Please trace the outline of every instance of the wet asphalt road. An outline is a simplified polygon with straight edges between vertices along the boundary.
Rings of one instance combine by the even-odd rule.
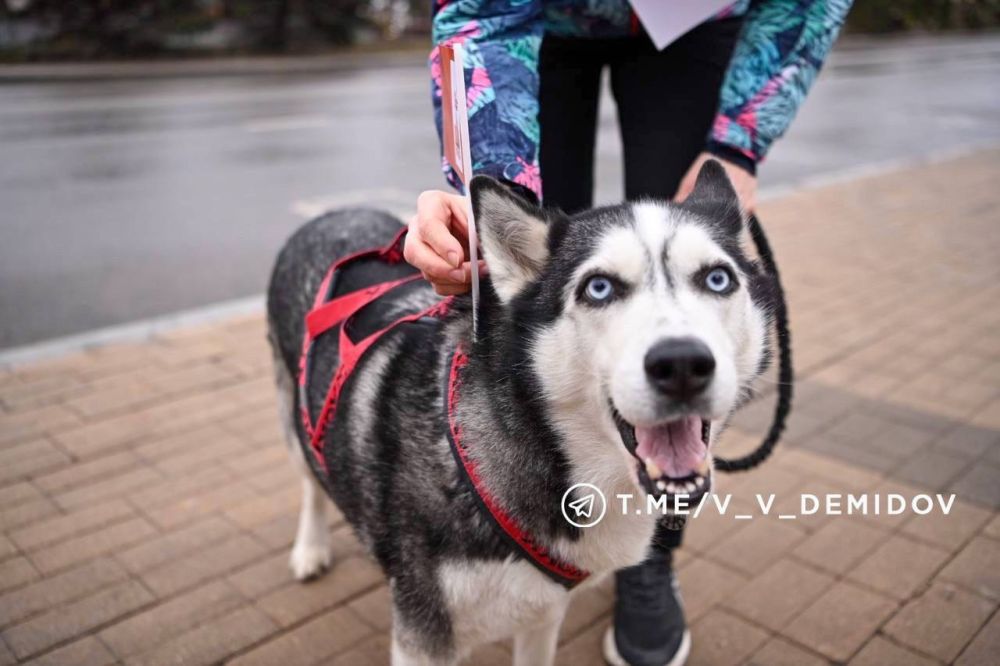
[[[421,189],[442,186],[428,96],[428,78],[420,56],[411,63],[326,73],[0,84],[0,349],[260,293],[277,248],[303,218],[330,205],[371,202],[404,212]],[[855,167],[1000,142],[1000,37],[842,42],[788,135],[773,151],[761,174],[764,191]],[[598,151],[598,199],[610,202],[620,195],[620,175],[613,105],[604,99]]]

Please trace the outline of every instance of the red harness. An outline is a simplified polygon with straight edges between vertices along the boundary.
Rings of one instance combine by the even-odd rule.
[[[339,272],[351,263],[365,259],[376,259],[392,266],[403,261],[402,246],[407,229],[403,228],[387,246],[358,252],[341,258],[331,266],[319,287],[312,308],[307,315],[299,370],[300,412],[303,425],[310,442],[309,448],[318,466],[326,472],[327,466],[323,451],[324,435],[335,417],[340,394],[362,357],[384,335],[401,325],[428,317],[441,318],[449,311],[453,298],[446,298],[425,309],[399,318],[355,342],[346,331],[353,316],[391,290],[421,278],[418,274],[372,285],[337,297],[333,297]],[[452,356],[447,382],[445,406],[448,425],[448,439],[457,464],[483,511],[507,541],[527,557],[528,561],[556,582],[571,588],[588,577],[588,573],[556,558],[534,540],[500,504],[485,486],[474,460],[470,457],[467,443],[462,443],[462,429],[455,415],[461,381],[461,370],[469,360],[460,345]],[[330,382],[323,405],[314,421],[309,407],[308,392],[313,344],[319,337],[339,325],[339,364]]]

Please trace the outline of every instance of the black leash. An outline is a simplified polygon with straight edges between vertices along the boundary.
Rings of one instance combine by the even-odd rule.
[[[729,473],[749,470],[759,465],[770,456],[784,429],[791,409],[793,394],[793,375],[790,334],[788,327],[788,313],[784,292],[772,250],[765,234],[755,215],[750,215],[748,222],[749,231],[765,269],[773,277],[775,294],[774,321],[779,355],[777,400],[771,425],[767,434],[757,449],[743,457],[732,459],[714,458],[714,468]]]

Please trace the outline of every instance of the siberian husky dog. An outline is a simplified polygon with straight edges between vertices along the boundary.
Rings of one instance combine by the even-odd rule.
[[[644,561],[658,516],[655,512],[623,512],[616,495],[629,492],[638,501],[688,495],[693,503],[711,487],[711,444],[767,363],[772,281],[741,249],[745,219],[722,166],[712,160],[703,167],[692,195],[685,202],[644,201],[594,209],[572,216],[534,206],[498,181],[479,176],[470,183],[474,214],[489,275],[483,281],[475,341],[469,296],[454,298],[445,316],[396,327],[365,354],[340,395],[335,420],[321,443],[327,464],[318,466],[300,415],[301,408],[318,410],[339,359],[336,334],[315,349],[311,364],[316,386],[299,387],[304,318],[333,259],[388,242],[401,227],[395,217],[367,210],[339,211],[307,223],[283,246],[268,291],[269,338],[273,347],[284,429],[303,474],[303,501],[290,566],[298,579],[313,578],[330,565],[330,544],[325,511],[328,493],[388,578],[393,604],[392,659],[394,664],[452,664],[483,643],[514,637],[514,664],[534,666],[553,662],[560,624],[572,593],[535,567],[496,527],[461,471],[448,441],[447,379],[456,347],[468,352],[453,418],[461,425],[463,442],[493,500],[549,555],[592,574],[578,590],[616,569]],[[608,500],[606,517],[584,530],[565,520],[562,504],[568,489],[580,482],[596,485]],[[416,281],[381,298],[367,325],[375,328],[439,299],[425,282]]]

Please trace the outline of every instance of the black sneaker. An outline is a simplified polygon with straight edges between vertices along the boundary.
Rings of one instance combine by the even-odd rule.
[[[679,590],[671,566],[669,553],[665,559],[662,555],[653,557],[640,565],[616,571],[616,598],[613,626],[608,628],[603,641],[604,658],[612,666],[682,666],[687,660],[691,645],[690,634],[686,626]]]

